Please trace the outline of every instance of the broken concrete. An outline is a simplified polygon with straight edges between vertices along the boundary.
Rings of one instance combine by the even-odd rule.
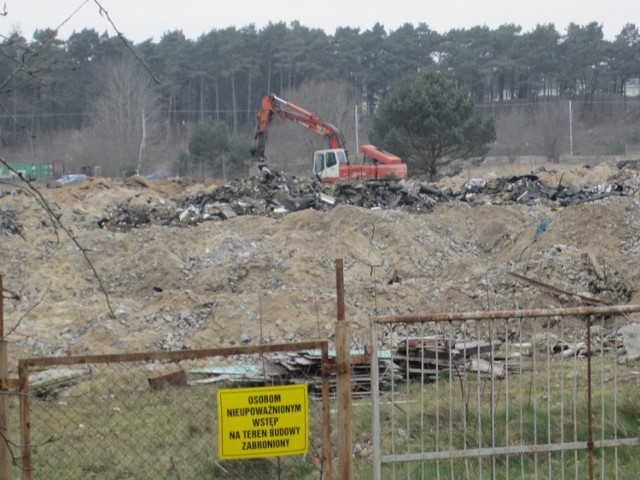
[[[622,339],[622,340],[626,354],[626,359],[629,361],[640,359],[640,323],[634,323],[632,324],[626,325],[620,328],[618,332]]]

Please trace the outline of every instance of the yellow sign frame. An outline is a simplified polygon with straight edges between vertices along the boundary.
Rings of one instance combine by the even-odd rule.
[[[308,389],[306,384],[294,385],[226,389],[218,390],[217,395],[218,452],[221,459],[243,459],[304,454],[309,450],[309,414]]]

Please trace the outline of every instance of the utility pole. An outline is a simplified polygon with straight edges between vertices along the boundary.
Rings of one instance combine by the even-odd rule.
[[[573,157],[573,141],[572,120],[572,102],[573,101],[569,100],[569,128],[570,148],[570,157]]]

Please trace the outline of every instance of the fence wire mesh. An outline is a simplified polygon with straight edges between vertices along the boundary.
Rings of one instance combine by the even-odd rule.
[[[458,321],[374,322],[372,339],[375,346],[373,358],[374,364],[384,351],[389,351],[395,370],[387,376],[388,391],[373,391],[374,478],[485,479],[559,479],[572,478],[637,479],[637,458],[640,453],[640,398],[638,394],[639,374],[623,361],[623,344],[615,326],[621,318],[611,315],[556,316],[540,318],[514,318]]]
[[[38,365],[37,359],[30,359],[27,396],[29,435],[22,440],[29,445],[29,478],[50,480],[98,478],[103,479],[200,479],[209,478],[232,479],[267,478],[290,479],[322,478],[323,435],[322,430],[322,403],[316,377],[294,379],[309,386],[309,446],[307,454],[240,460],[222,460],[218,453],[217,390],[287,384],[293,380],[276,367],[283,354],[275,351],[270,353],[188,358],[182,351],[180,360],[156,358],[152,360],[120,361],[94,361],[89,357],[76,364],[55,365],[55,359],[46,359],[46,369]]]

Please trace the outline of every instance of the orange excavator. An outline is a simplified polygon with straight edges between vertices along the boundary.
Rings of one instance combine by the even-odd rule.
[[[266,167],[267,160],[264,152],[267,142],[268,132],[274,115],[299,124],[328,140],[329,148],[314,152],[313,161],[313,172],[322,182],[334,182],[347,178],[372,179],[401,179],[407,177],[407,166],[400,158],[373,145],[365,144],[358,147],[364,159],[362,164],[352,164],[349,160],[344,136],[338,128],[322,120],[319,116],[277,96],[272,93],[263,97],[257,116],[258,121],[251,153],[256,160],[261,171]]]

